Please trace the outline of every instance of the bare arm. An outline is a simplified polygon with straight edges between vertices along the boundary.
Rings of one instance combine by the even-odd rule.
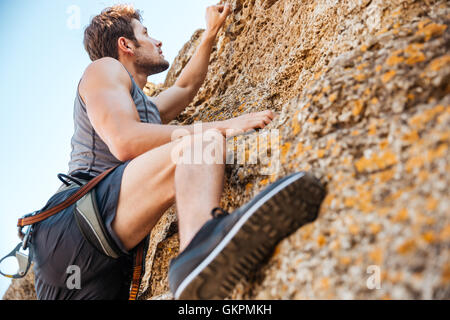
[[[196,133],[194,125],[184,126],[142,123],[130,93],[132,83],[128,73],[120,62],[111,58],[103,58],[92,63],[86,70],[80,83],[80,94],[86,106],[89,120],[97,133],[106,144],[113,155],[122,162],[133,159],[148,151],[170,142],[175,138]],[[273,120],[274,114],[268,110],[262,112],[247,114],[228,120],[205,123],[201,123],[201,132],[211,129],[219,130],[224,136],[231,130],[236,134],[258,128],[263,128]]]
[[[211,51],[215,41],[218,32],[225,21],[231,10],[229,5],[208,6],[206,13],[207,27],[203,34],[202,39],[194,54],[179,76],[174,85],[161,93],[151,100],[157,105],[160,112],[163,123],[168,123],[174,119],[191,103],[204,81],[207,74]]]
[[[182,126],[141,123],[134,101],[130,95],[131,83],[130,77],[119,61],[111,58],[103,58],[93,63],[87,68],[80,85],[80,93],[86,105],[88,117],[97,133],[107,145],[111,153],[120,161],[130,160],[154,148],[158,147],[171,141],[175,135],[180,136],[194,134],[194,126]],[[204,123],[201,130],[215,129],[225,132],[224,121]]]

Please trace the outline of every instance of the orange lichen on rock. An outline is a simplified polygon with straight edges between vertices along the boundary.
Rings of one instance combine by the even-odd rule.
[[[362,111],[364,106],[363,102],[360,100],[355,100],[354,103],[354,108],[352,109],[352,113],[354,116],[358,116]]]
[[[379,146],[380,150],[385,150],[389,145],[389,141],[386,139],[384,139],[379,142]]]
[[[401,254],[405,254],[409,253],[415,249],[416,247],[416,242],[414,239],[410,239],[405,241],[397,248],[397,252]]]
[[[367,67],[369,64],[366,62],[361,64],[356,67],[358,71],[359,70],[360,71]]]
[[[389,31],[389,29],[385,27],[386,28],[383,28],[375,34],[378,36],[381,35]]]
[[[321,149],[317,150],[317,157],[319,158],[323,158],[325,154],[325,150],[324,149]]]
[[[361,82],[365,80],[366,79],[366,75],[364,74],[355,74],[354,76],[353,74],[353,78],[357,81]]]
[[[334,102],[336,101],[337,97],[338,97],[336,93],[332,93],[329,97],[329,101],[333,103]]]
[[[386,60],[386,64],[389,66],[394,66],[398,64],[403,62],[405,60],[404,57],[398,55],[403,51],[401,50],[399,50],[395,52]]]
[[[370,258],[375,264],[380,265],[382,264],[383,260],[383,252],[381,248],[376,248],[368,254]]]
[[[382,76],[382,82],[385,83],[389,82],[396,74],[396,71],[395,70],[391,70],[387,72]]]
[[[360,231],[360,229],[358,225],[353,223],[348,226],[348,231],[349,229],[350,234],[355,235],[357,235]]]
[[[425,160],[423,156],[422,155],[418,155],[409,158],[406,163],[405,168],[408,173],[410,173],[414,171],[414,169],[419,169],[423,167],[425,162]]]
[[[408,220],[409,216],[408,210],[406,208],[402,208],[393,218],[393,222],[403,222],[407,220]]]
[[[325,236],[321,234],[321,236],[320,234],[317,238],[317,243],[319,246],[320,247],[324,246],[326,242],[326,240]]]
[[[350,264],[352,260],[350,257],[340,257],[339,260],[340,264],[346,266]]]
[[[322,290],[326,290],[328,289],[330,285],[330,281],[329,278],[325,278],[327,277],[320,279],[320,286]]]
[[[419,43],[412,43],[405,49],[405,53],[407,57],[407,58],[405,62],[410,65],[420,62],[424,61],[426,58],[422,51],[419,50],[423,49],[424,45]]]
[[[419,139],[418,131],[414,130],[407,133],[406,133],[402,136],[402,140],[409,143],[413,143],[418,141]]]
[[[417,26],[419,30],[422,30],[424,27],[426,25],[432,22],[431,21],[429,18],[427,18],[419,22]]]
[[[301,131],[301,127],[299,122],[298,120],[298,116],[300,112],[301,111],[297,111],[294,115],[292,119],[291,125],[292,127],[292,132],[295,136],[296,135]]]
[[[291,147],[291,143],[288,142],[284,144],[281,147],[281,160],[283,164],[286,160],[287,155]]]
[[[446,30],[447,26],[448,25],[442,24],[431,23],[424,26],[426,27],[421,27],[419,23],[419,29],[416,33],[416,35],[422,35],[425,37],[425,41],[429,40],[433,37],[442,35],[445,30]]]
[[[439,57],[431,61],[427,68],[428,69],[432,71],[437,71],[450,64],[450,54],[446,54],[446,55]]]
[[[393,178],[395,174],[395,170],[391,169],[389,170],[384,170],[381,172],[371,175],[371,177],[370,178],[373,183],[378,183],[382,182],[385,183],[389,181]]]
[[[432,243],[436,241],[436,238],[433,232],[432,231],[428,231],[426,232],[421,235],[421,237],[424,241],[428,243]]]
[[[358,172],[371,171],[383,169],[388,167],[397,163],[398,161],[396,154],[389,150],[382,152],[379,156],[376,152],[369,158],[363,157],[359,159],[354,163]]]
[[[376,223],[372,223],[369,225],[369,229],[371,233],[375,235],[379,233],[380,232],[382,228],[380,224]]]
[[[376,131],[377,127],[376,123],[373,123],[369,125],[369,127],[368,134],[372,136],[376,134]]]

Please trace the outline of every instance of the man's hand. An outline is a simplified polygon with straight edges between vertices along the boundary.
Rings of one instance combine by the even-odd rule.
[[[245,132],[250,131],[257,128],[262,129],[267,125],[274,119],[275,115],[271,110],[266,110],[266,111],[254,113],[245,114],[241,116],[227,120],[221,122],[222,131],[225,135],[230,136],[241,134]]]
[[[231,5],[228,3],[224,5],[217,5],[211,6],[206,9],[206,33],[210,33],[216,35],[220,29],[223,25],[226,19],[231,12]]]

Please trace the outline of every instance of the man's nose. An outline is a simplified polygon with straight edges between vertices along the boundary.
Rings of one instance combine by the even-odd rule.
[[[162,42],[158,40],[154,39],[153,40],[153,41],[157,47],[162,47]]]

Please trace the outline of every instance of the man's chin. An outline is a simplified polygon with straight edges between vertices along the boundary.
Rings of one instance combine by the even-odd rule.
[[[150,76],[156,74],[161,73],[169,69],[170,64],[169,63],[169,62],[163,59],[162,60],[161,62],[157,64],[147,65],[139,65],[138,63],[137,67],[142,70]]]
[[[163,70],[159,72],[163,72],[169,69],[170,65],[170,64],[167,60],[163,59],[163,64],[162,62],[163,68]]]
[[[162,59],[161,63],[160,63],[157,65],[152,69],[153,73],[152,74],[162,73],[163,72],[169,69],[170,65],[168,61],[164,59]]]

